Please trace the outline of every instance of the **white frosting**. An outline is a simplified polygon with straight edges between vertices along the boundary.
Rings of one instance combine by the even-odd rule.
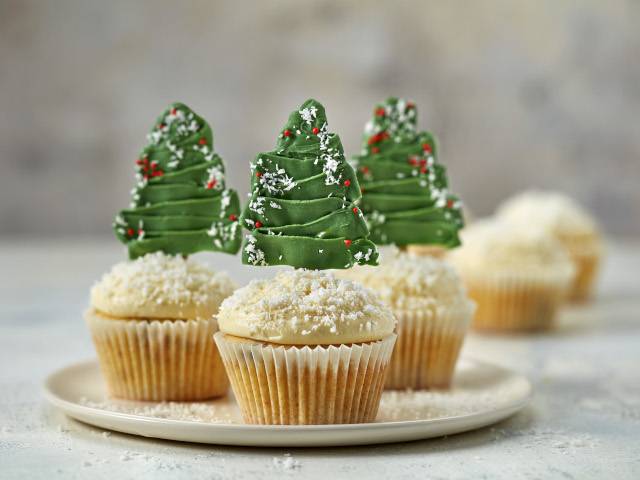
[[[190,259],[186,260],[179,256],[170,256],[157,251],[132,261],[121,262],[113,266],[91,290],[91,306],[98,311],[110,316],[122,318],[187,319],[209,318],[216,313],[222,300],[233,292],[236,284],[225,274],[216,272]]]
[[[218,317],[219,328],[222,332],[239,337],[290,345],[310,345],[367,342],[381,339],[394,332],[395,320],[391,312],[377,297],[373,292],[351,281],[338,279],[332,273],[304,270],[278,272],[275,278],[264,280],[254,280],[246,286],[239,289],[222,303]]]
[[[533,190],[521,193],[505,201],[497,210],[497,215],[501,220],[517,224],[523,227],[530,225],[541,228],[556,236],[589,235],[596,234],[598,229],[594,220],[585,210],[572,199],[562,193],[538,191]]]
[[[411,310],[430,311],[461,309],[471,313],[473,309],[473,303],[468,299],[466,292],[458,275],[452,267],[443,260],[426,256],[416,256],[395,252],[389,252],[381,261],[379,267],[361,266],[339,273],[339,275],[355,280],[376,291],[380,296],[395,312]]]
[[[519,272],[536,270],[540,271],[558,269],[571,269],[572,265],[569,257],[562,245],[550,234],[541,228],[536,228],[530,225],[526,229],[518,225],[493,219],[485,219],[474,223],[461,231],[462,246],[450,253],[448,257],[460,271],[475,271],[484,270],[489,273],[501,270],[515,271]]]

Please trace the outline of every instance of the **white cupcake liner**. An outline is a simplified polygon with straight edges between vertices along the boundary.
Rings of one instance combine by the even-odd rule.
[[[234,338],[218,332],[214,336],[245,421],[252,424],[336,424],[372,422],[376,417],[387,369],[396,338],[395,333],[379,341],[365,343],[323,346],[286,346]]]
[[[576,273],[568,294],[570,300],[578,302],[587,300],[592,297],[598,275],[600,268],[601,259],[603,255],[604,249],[599,243],[588,246],[573,245],[573,244],[567,246],[567,250],[575,267]]]
[[[460,351],[473,314],[473,307],[465,308],[455,307],[426,311],[394,311],[398,323],[397,327],[398,337],[389,368],[385,385],[386,389],[417,389],[449,388]]]
[[[215,319],[187,320],[154,320],[116,319],[103,316],[94,311],[88,311],[85,315],[99,359],[101,368],[111,395],[120,398],[149,401],[195,401],[223,395],[228,391],[228,383],[218,351],[211,337],[218,327]]]
[[[462,271],[461,275],[466,285],[469,295],[478,304],[473,324],[474,329],[492,331],[532,331],[549,329],[553,326],[558,309],[569,290],[574,273],[573,268],[561,268],[542,271],[529,271],[489,273],[471,275]]]

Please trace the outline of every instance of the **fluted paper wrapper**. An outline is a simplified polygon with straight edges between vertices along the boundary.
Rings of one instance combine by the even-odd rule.
[[[482,275],[474,275],[462,274],[469,296],[478,304],[472,327],[477,330],[503,332],[532,331],[547,330],[555,324],[558,309],[567,295],[573,276],[573,270],[560,269],[561,271],[535,275],[524,272],[520,274]]]
[[[567,250],[574,264],[576,272],[568,296],[571,301],[580,302],[585,301],[592,297],[599,270],[600,263],[603,252],[603,248],[599,243],[595,244],[592,243],[591,246],[571,244],[567,245]]]
[[[407,311],[394,311],[397,321],[398,339],[392,357],[385,386],[386,389],[442,389],[450,386],[461,348],[471,320],[472,309],[442,309],[437,312]]]
[[[214,337],[219,349],[229,377],[233,391],[239,404],[245,421],[251,424],[296,424],[300,425],[362,423],[373,421],[376,417],[385,379],[386,372],[396,338],[393,334],[379,341],[331,346],[286,346],[250,341],[238,341],[229,338],[219,331]]]
[[[100,364],[110,395],[124,399],[148,401],[195,401],[223,395],[228,391],[228,382],[220,356],[211,337],[218,328],[214,319],[190,320],[132,320],[106,318],[89,310],[85,315],[99,359]]]

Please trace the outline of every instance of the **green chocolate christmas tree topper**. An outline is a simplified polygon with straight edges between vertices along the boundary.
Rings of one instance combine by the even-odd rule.
[[[460,245],[458,231],[463,227],[462,206],[458,198],[449,192],[445,167],[437,162],[437,145],[435,137],[430,132],[418,132],[416,128],[417,111],[414,104],[401,99],[391,98],[375,107],[373,119],[366,125],[361,155],[354,158],[363,195],[361,205],[370,229],[370,239],[378,244],[394,244],[401,246],[412,244],[430,244],[451,248]]]
[[[243,246],[243,263],[254,265],[277,265],[284,264],[299,268],[320,269],[336,269],[349,268],[355,264],[376,264],[378,253],[374,244],[367,239],[368,230],[362,213],[355,203],[361,196],[356,174],[345,159],[342,145],[338,136],[328,131],[324,106],[311,98],[290,115],[287,123],[280,133],[275,151],[258,154],[251,168],[251,198],[242,215],[243,224],[250,232]]]
[[[237,192],[225,188],[224,167],[222,160],[213,150],[213,134],[207,122],[182,103],[174,103],[158,118],[148,137],[148,143],[136,161],[137,184],[132,193],[132,203],[130,208],[120,212],[113,223],[116,236],[127,245],[130,258],[135,258],[154,251],[186,255],[204,250],[236,253],[240,247],[239,202]]]

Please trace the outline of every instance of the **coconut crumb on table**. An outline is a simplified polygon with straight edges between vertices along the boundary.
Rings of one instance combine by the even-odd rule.
[[[290,453],[284,453],[283,458],[277,457],[273,457],[273,462],[274,466],[280,469],[287,471],[296,470],[301,468],[300,462],[292,457]]]

